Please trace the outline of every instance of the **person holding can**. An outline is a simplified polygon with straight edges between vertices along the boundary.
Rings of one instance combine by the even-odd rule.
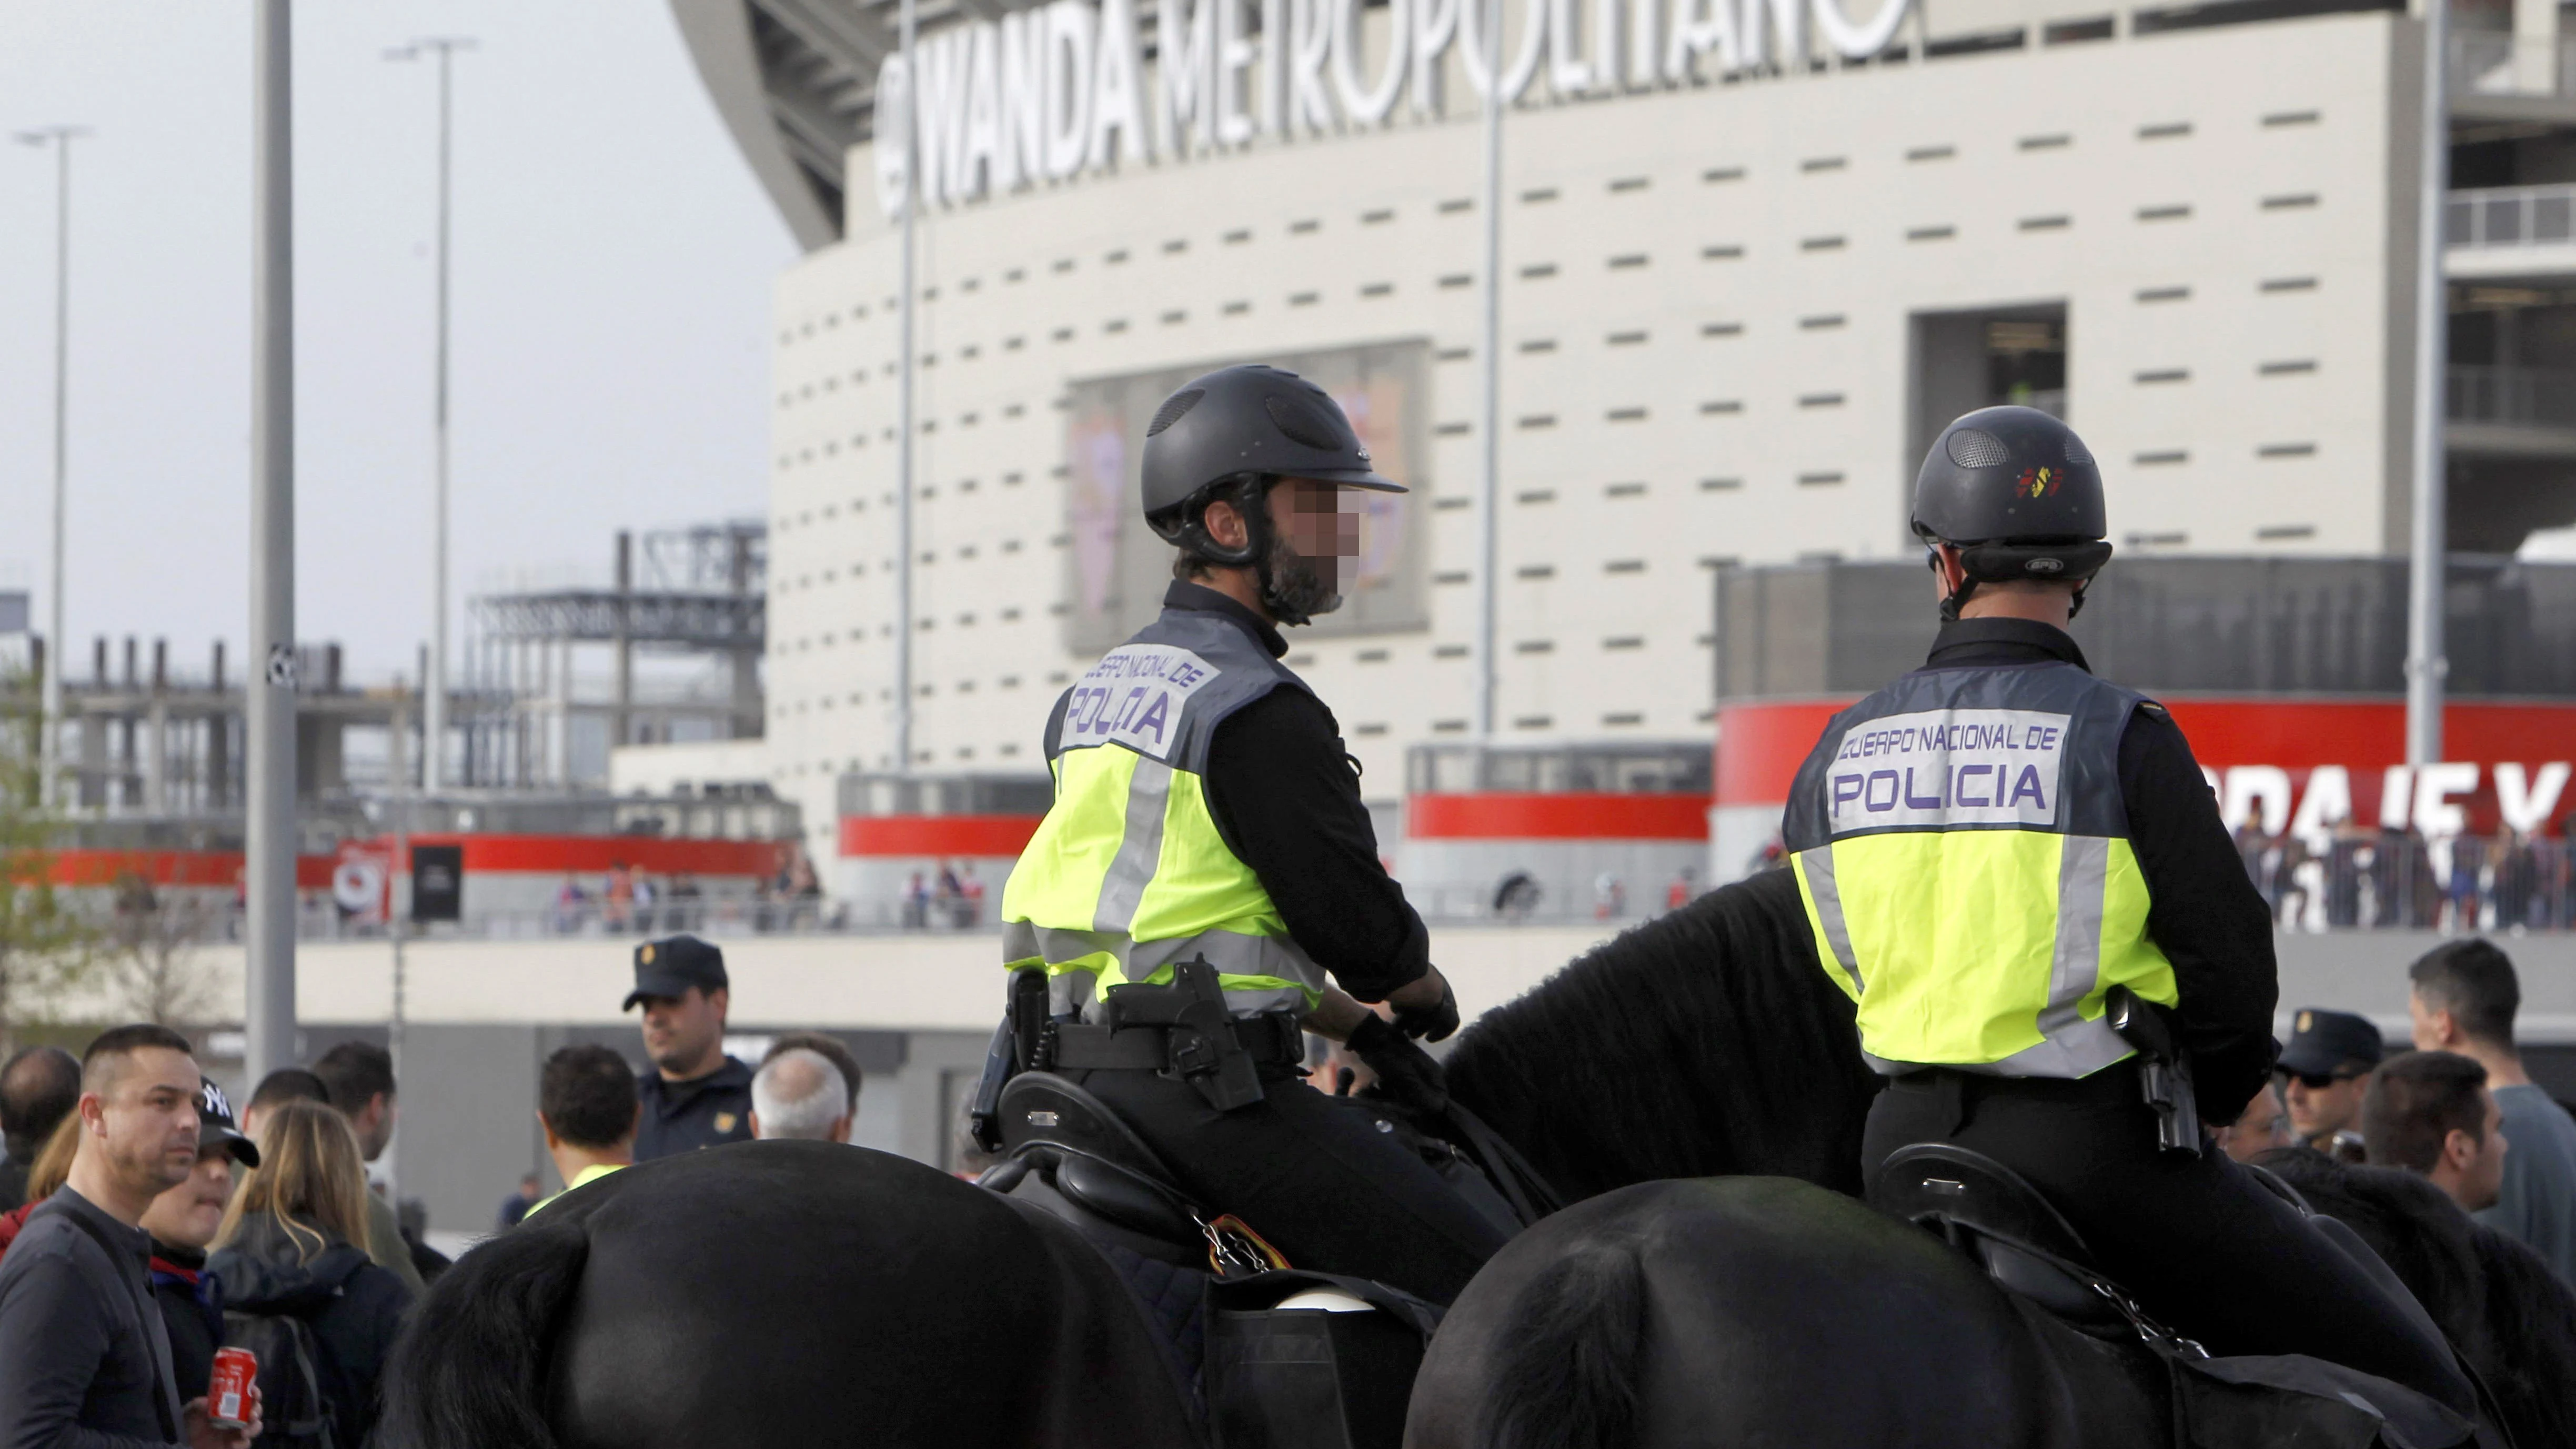
[[[228,1315],[301,1320],[309,1329],[319,1362],[313,1366],[335,1445],[362,1445],[370,1434],[378,1408],[378,1381],[413,1298],[399,1277],[368,1259],[366,1185],[359,1145],[345,1115],[319,1103],[290,1100],[262,1114],[257,1149],[260,1161],[229,1206],[207,1265],[220,1281]],[[302,1372],[281,1361],[269,1364],[282,1417]],[[234,1342],[243,1342],[241,1319],[228,1317]],[[271,1334],[273,1345],[293,1335]]]
[[[187,1039],[162,1026],[134,1025],[108,1030],[92,1042],[84,1057],[77,1113],[79,1140],[65,1183],[32,1213],[0,1265],[0,1444],[111,1446],[186,1444],[193,1449],[246,1449],[262,1429],[258,1393],[251,1391],[238,1424],[215,1423],[204,1397],[181,1399],[164,1320],[153,1302],[148,1273],[152,1239],[140,1222],[159,1195],[187,1181],[199,1163],[201,1077]]]
[[[151,1239],[150,1280],[171,1344],[174,1373],[184,1395],[209,1385],[223,1333],[223,1307],[216,1277],[206,1271],[207,1249],[217,1235],[236,1182],[236,1172],[258,1167],[257,1147],[239,1131],[227,1096],[211,1078],[201,1078],[198,1106],[200,1126],[196,1167],[189,1178],[156,1197],[139,1222]]]

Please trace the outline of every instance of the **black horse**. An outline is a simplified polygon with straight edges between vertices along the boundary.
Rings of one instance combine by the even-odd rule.
[[[1081,1239],[1052,1219],[898,1158],[857,1150],[762,1142],[630,1168],[551,1207],[534,1222],[469,1255],[434,1287],[388,1374],[385,1442],[428,1449],[490,1445],[796,1444],[860,1436],[884,1445],[1196,1444],[1200,1439],[1125,1287]],[[1765,1252],[1711,1242],[1697,1280],[1782,1256],[1833,1258],[1856,1243],[1889,1246],[1919,1266],[1927,1294],[1946,1282],[1965,1297],[1946,1312],[1992,1315],[2004,1300],[1925,1235],[1871,1215],[1854,1202],[1861,1127],[1877,1081],[1860,1065],[1851,1006],[1818,967],[1793,881],[1782,871],[1725,889],[1602,946],[1465,1032],[1448,1062],[1452,1090],[1573,1198],[1665,1179],[1750,1176],[1798,1182],[1664,1183],[1620,1193],[1553,1218],[1489,1269],[1498,1284],[1544,1242],[1563,1242],[1577,1267],[1605,1259],[1579,1232],[1594,1216],[1667,1200],[1701,1202]],[[1868,1330],[1877,1313],[1842,1320],[1841,1361],[1882,1367]],[[1842,1270],[1846,1291],[1866,1301],[1885,1262],[1873,1255]],[[2480,1291],[2519,1304],[2556,1285],[2489,1283]],[[1630,1384],[1640,1423],[1655,1421],[1653,1386]],[[2534,1345],[2493,1340],[2492,1351],[2543,1363]],[[2463,1272],[2460,1260],[2431,1255],[2416,1271]],[[2535,1381],[2563,1384],[2561,1355]],[[1481,1277],[1468,1296],[1493,1301]]]

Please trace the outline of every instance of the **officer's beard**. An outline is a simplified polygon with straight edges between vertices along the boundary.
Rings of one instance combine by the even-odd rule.
[[[1287,539],[1274,533],[1260,575],[1263,603],[1279,625],[1298,626],[1338,609],[1344,601],[1337,588],[1337,560],[1316,561],[1299,553]]]

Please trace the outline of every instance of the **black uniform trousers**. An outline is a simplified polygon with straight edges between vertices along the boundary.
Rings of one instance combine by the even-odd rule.
[[[1264,1101],[1221,1114],[1191,1086],[1147,1070],[1105,1069],[1066,1073],[1119,1114],[1183,1179],[1182,1185],[1210,1212],[1236,1214],[1296,1267],[1384,1282],[1441,1305],[1450,1303],[1511,1233],[1468,1202],[1361,1101],[1318,1092],[1288,1066],[1261,1065]]]
[[[2429,1339],[2339,1247],[2304,1224],[2297,1211],[2214,1146],[2196,1157],[2158,1149],[2154,1112],[2143,1103],[2134,1063],[2122,1063],[2081,1080],[2004,1078],[1935,1071],[1895,1078],[1872,1106],[1864,1141],[1864,1172],[1914,1142],[1947,1141],[1991,1157],[2020,1174],[2062,1211],[2093,1251],[2098,1267],[2131,1291],[2150,1314],[2221,1355],[2305,1354],[2361,1370],[2419,1390],[2464,1413],[2475,1414],[2474,1393],[2442,1343]]]

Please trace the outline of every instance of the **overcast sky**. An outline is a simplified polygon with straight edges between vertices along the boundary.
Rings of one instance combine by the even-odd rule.
[[[453,597],[510,582],[606,576],[614,530],[764,513],[768,292],[795,248],[713,112],[665,5],[655,0],[373,0],[363,5],[298,6],[295,45],[299,637],[342,641],[369,682],[409,664],[428,632],[436,97],[432,65],[388,63],[384,50],[421,34],[468,35],[480,46],[455,62]],[[68,615],[78,671],[94,634],[168,636],[177,666],[200,672],[213,639],[229,640],[236,673],[247,616],[251,58],[248,0],[0,0],[0,133],[65,122],[94,128],[73,150]],[[0,588],[31,587],[42,631],[50,517],[55,169],[50,153],[0,143]]]

